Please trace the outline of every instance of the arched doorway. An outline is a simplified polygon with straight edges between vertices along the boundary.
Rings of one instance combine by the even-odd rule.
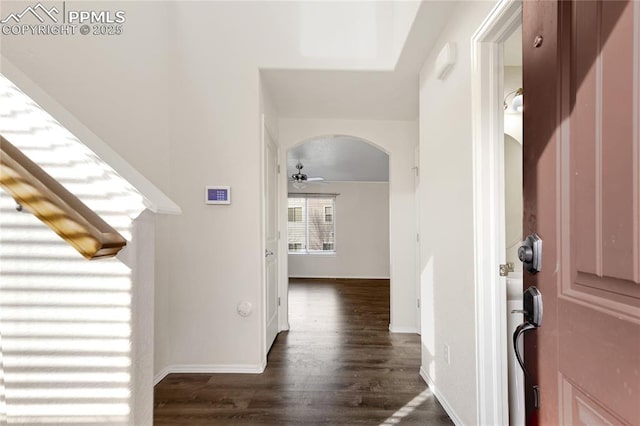
[[[354,136],[332,135],[307,139],[287,149],[287,204],[286,208],[287,224],[287,278],[297,283],[330,280],[348,283],[354,280],[367,280],[371,284],[387,285],[390,277],[389,208],[389,154],[368,141]]]

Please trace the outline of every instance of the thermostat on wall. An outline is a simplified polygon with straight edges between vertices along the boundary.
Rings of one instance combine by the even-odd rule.
[[[205,204],[230,204],[230,186],[206,186],[205,191]]]

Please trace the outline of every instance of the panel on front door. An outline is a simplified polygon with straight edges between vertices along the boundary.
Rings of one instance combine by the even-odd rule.
[[[640,394],[640,320],[639,234],[638,229],[639,212],[637,108],[638,102],[638,46],[634,26],[639,30],[638,2],[576,1],[568,11],[573,32],[562,50],[571,54],[562,64],[572,77],[570,85],[561,92],[567,97],[564,114],[569,117],[561,136],[563,178],[562,209],[568,212],[561,225],[569,229],[563,249],[561,269],[569,271],[563,278],[558,301],[559,379],[564,390],[561,399],[561,409],[564,415],[572,412],[571,423],[582,423],[593,416],[636,423],[640,420],[639,402]]]
[[[539,414],[529,405],[529,419],[538,417],[541,424],[640,424],[640,247],[640,1],[570,1],[564,2],[524,2],[525,168],[525,232],[537,232],[545,241],[544,271],[535,278],[545,300],[545,322],[535,338],[527,342],[528,362],[540,386],[541,397]],[[542,46],[534,47],[532,39],[543,36]]]

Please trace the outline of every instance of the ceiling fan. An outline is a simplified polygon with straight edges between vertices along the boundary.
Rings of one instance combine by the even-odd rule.
[[[323,177],[308,177],[306,174],[302,173],[303,165],[301,162],[298,162],[296,166],[297,172],[290,177],[290,181],[293,182],[294,187],[298,189],[304,188],[306,183],[326,183]]]

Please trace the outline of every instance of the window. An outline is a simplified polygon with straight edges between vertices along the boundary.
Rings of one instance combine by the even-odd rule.
[[[288,221],[291,222],[302,222],[302,207],[289,207],[288,210]]]
[[[333,223],[333,207],[331,206],[325,206],[324,209],[324,219],[325,223]]]
[[[288,245],[289,253],[328,253],[335,252],[335,226],[334,222],[335,202],[335,196],[296,195],[288,198]]]

